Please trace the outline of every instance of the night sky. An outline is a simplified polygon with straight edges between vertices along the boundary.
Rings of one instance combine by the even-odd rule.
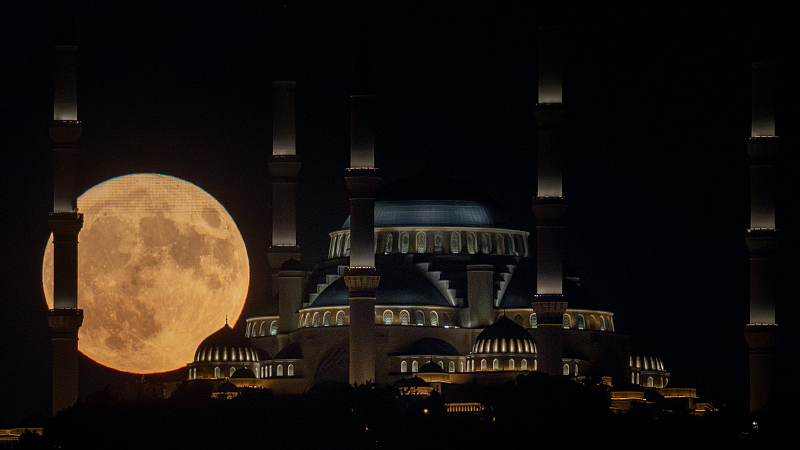
[[[683,2],[622,8],[617,5],[573,2],[564,7],[531,6],[526,2],[487,2],[482,8],[458,2],[378,2],[385,6],[360,6],[353,2],[264,2],[237,9],[196,4],[190,8],[113,2],[77,6],[75,39],[79,47],[79,119],[85,124],[80,153],[79,193],[111,177],[138,172],[159,172],[191,181],[209,192],[228,209],[245,239],[251,266],[251,285],[244,317],[269,309],[266,253],[270,232],[270,191],[267,162],[271,146],[271,80],[293,71],[297,80],[297,148],[303,161],[298,196],[298,237],[308,269],[327,254],[328,232],[339,228],[349,212],[342,175],[349,161],[349,96],[353,91],[354,67],[368,60],[371,85],[380,102],[375,160],[387,184],[431,170],[475,185],[494,199],[522,229],[533,231],[531,199],[535,192],[536,135],[532,112],[536,101],[536,26],[558,24],[566,28],[564,99],[569,116],[564,188],[570,207],[568,265],[600,308],[614,312],[617,332],[633,335],[634,346],[663,359],[675,386],[697,387],[700,394],[727,404],[743,406],[747,390],[747,352],[742,330],[748,319],[748,266],[744,235],[749,219],[749,173],[745,147],[749,133],[749,63],[758,58],[778,61],[778,124],[783,153],[778,223],[784,245],[777,321],[796,332],[798,285],[800,224],[793,215],[799,190],[797,51],[789,7],[780,2],[731,2],[711,8]],[[51,46],[55,43],[59,9],[51,2],[32,2],[12,13],[3,33],[2,143],[6,237],[0,332],[2,391],[0,426],[10,426],[30,414],[49,412],[50,347],[41,282],[41,261],[48,234],[47,217],[52,201],[51,159],[47,129],[52,116]],[[101,388],[117,375],[88,361],[81,361],[82,388],[87,392]]]

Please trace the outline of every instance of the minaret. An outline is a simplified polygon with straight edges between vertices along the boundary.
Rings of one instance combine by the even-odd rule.
[[[750,383],[750,412],[756,412],[764,408],[774,392],[777,373],[778,357],[776,353],[778,326],[775,319],[775,295],[776,255],[779,244],[775,224],[775,166],[779,151],[779,140],[775,133],[775,127],[772,85],[772,65],[768,63],[754,63],[752,67],[752,116],[751,135],[747,147],[750,164],[750,227],[746,233],[746,241],[749,252],[750,270],[750,319],[745,328],[745,336],[749,349]]]
[[[374,164],[374,141],[375,127],[374,100],[372,96],[354,95],[351,99],[351,159],[350,168],[346,169],[345,181],[347,186],[351,213],[350,241],[351,245],[349,266],[344,276],[349,292],[350,317],[349,322],[349,348],[350,356],[349,379],[350,384],[363,384],[376,381],[375,330],[375,298],[380,278],[375,266],[374,203],[380,180]]]
[[[54,48],[54,108],[53,121],[49,129],[49,134],[52,141],[53,165],[53,208],[48,221],[53,237],[54,258],[53,263],[54,308],[48,313],[48,324],[51,330],[52,356],[52,411],[54,415],[76,403],[78,396],[78,332],[83,320],[83,310],[78,308],[78,236],[83,223],[83,215],[77,210],[76,178],[78,142],[83,130],[77,114],[77,46],[61,45]]]
[[[268,261],[272,270],[272,295],[278,295],[279,272],[284,264],[291,259],[299,261],[301,256],[296,237],[296,197],[297,177],[302,163],[296,154],[295,135],[295,91],[296,83],[292,81],[274,81],[273,86],[273,138],[272,153],[268,165],[272,186],[272,240],[268,255]],[[297,311],[300,307],[300,296],[296,299],[279,298],[281,312],[288,310]],[[281,313],[280,333],[284,333],[296,328],[296,323],[292,323]]]
[[[560,29],[547,27],[539,29],[539,59],[538,102],[534,113],[538,134],[537,194],[533,199],[533,210],[536,222],[537,248],[537,289],[532,305],[538,321],[537,339],[540,343],[537,348],[551,350],[539,354],[539,370],[552,375],[561,375],[562,341],[563,330],[562,319],[567,307],[563,292],[564,227],[567,208],[562,189],[562,135],[566,114],[562,104],[562,73],[560,49]]]

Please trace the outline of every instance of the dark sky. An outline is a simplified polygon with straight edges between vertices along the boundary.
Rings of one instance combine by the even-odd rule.
[[[349,103],[356,55],[368,54],[372,87],[380,100],[376,160],[387,183],[418,174],[426,167],[478,186],[501,204],[523,229],[533,230],[530,200],[535,191],[535,30],[538,25],[561,24],[567,31],[564,100],[570,117],[566,144],[565,192],[570,206],[569,264],[601,308],[615,312],[616,331],[633,335],[636,345],[663,358],[676,386],[698,387],[703,395],[740,405],[745,400],[747,356],[742,330],[748,316],[747,254],[743,238],[748,222],[748,169],[745,146],[749,132],[749,62],[766,58],[778,60],[778,130],[784,149],[779,224],[785,240],[779,320],[791,330],[798,288],[790,283],[800,267],[796,255],[800,226],[791,214],[798,187],[796,55],[788,6],[780,2],[732,2],[712,8],[681,1],[623,9],[614,4],[568,2],[565,7],[532,6],[527,2],[488,2],[483,8],[458,2],[381,2],[381,7],[335,2],[262,2],[234,10],[224,5],[183,7],[111,2],[76,7],[76,41],[80,48],[79,115],[85,127],[81,145],[80,192],[111,177],[137,172],[158,172],[180,177],[203,187],[226,207],[238,225],[248,247],[252,275],[247,311],[257,313],[267,306],[266,260],[270,223],[270,188],[266,167],[271,131],[270,87],[278,66],[292,68],[298,81],[297,142],[303,165],[299,195],[299,244],[309,265],[327,253],[327,232],[338,228],[348,213],[342,172],[348,163]],[[3,396],[0,426],[49,408],[49,345],[40,275],[52,194],[51,165],[47,128],[52,112],[50,60],[58,15],[53,3],[35,1],[12,13],[2,36],[5,49],[2,100],[6,249],[1,333]],[[102,388],[114,375],[85,361],[81,365],[84,389]]]

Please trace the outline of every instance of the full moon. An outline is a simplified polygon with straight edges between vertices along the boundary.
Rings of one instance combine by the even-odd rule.
[[[111,179],[93,187],[78,198],[78,210],[84,214],[84,224],[79,236],[78,277],[78,307],[83,309],[85,318],[79,333],[79,350],[98,363],[122,371],[138,373],[164,372],[178,368],[193,360],[197,345],[206,337],[221,327],[227,318],[235,321],[242,312],[249,284],[249,263],[244,242],[236,225],[223,206],[204,190],[191,183],[174,177],[157,174],[132,174]],[[53,308],[53,249],[52,234],[45,250],[42,273],[44,292],[49,308]]]

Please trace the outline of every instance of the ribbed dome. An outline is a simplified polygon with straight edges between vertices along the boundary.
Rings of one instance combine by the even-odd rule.
[[[524,328],[503,315],[493,324],[485,328],[477,337],[472,352],[473,354],[480,353],[504,353],[527,354],[536,354],[536,349],[535,344],[530,335]]]
[[[660,371],[664,371],[666,370],[663,363],[661,359],[656,357],[639,356],[631,355],[629,364],[631,368],[637,368],[643,370]]]
[[[194,360],[196,362],[254,362],[259,361],[259,356],[257,351],[251,347],[249,343],[244,336],[236,332],[227,324],[203,340],[197,349]]]

